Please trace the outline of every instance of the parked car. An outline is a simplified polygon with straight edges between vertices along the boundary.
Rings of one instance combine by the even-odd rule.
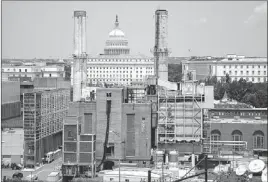
[[[20,172],[15,172],[12,176],[12,178],[21,178],[19,179],[23,178],[23,174]]]
[[[21,170],[22,168],[23,167],[19,164],[13,163],[11,165],[12,170]]]
[[[38,180],[38,176],[35,174],[31,174],[27,176],[26,179],[26,180],[30,180],[30,181],[34,180]]]

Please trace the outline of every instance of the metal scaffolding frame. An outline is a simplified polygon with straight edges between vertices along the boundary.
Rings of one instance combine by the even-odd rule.
[[[192,87],[191,91],[187,93],[184,91],[170,91],[163,88],[158,90],[158,143],[173,143],[185,141],[188,142],[192,141],[199,142],[203,135],[202,109],[199,103],[204,101],[204,94],[197,94],[194,88],[197,84],[193,81],[183,82],[189,85],[188,86]]]
[[[44,91],[37,91],[23,94],[23,105],[24,109],[23,114],[24,138],[24,165],[34,165],[41,162],[41,158],[42,138],[46,137],[62,131],[63,125],[63,118],[67,115],[69,102],[70,98],[70,93],[68,89],[54,89],[56,90]]]

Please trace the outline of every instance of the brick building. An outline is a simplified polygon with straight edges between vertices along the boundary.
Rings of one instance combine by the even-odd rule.
[[[243,150],[253,151],[253,149],[267,149],[267,108],[216,108],[208,110],[208,117],[205,119],[204,124],[205,137],[206,139],[204,147],[204,152],[214,153],[219,150],[224,150],[245,151]],[[226,143],[230,143],[227,146]]]

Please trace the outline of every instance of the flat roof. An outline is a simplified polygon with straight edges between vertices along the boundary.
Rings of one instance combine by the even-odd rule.
[[[222,110],[224,111],[225,110],[233,110],[238,111],[236,110],[241,111],[267,111],[267,108],[212,108],[207,110],[211,111]]]
[[[267,124],[267,118],[265,119],[258,120],[250,118],[241,118],[238,120],[233,119],[235,118],[230,118],[224,119],[226,118],[221,118],[217,119],[211,119],[207,121],[204,122],[207,123],[211,123],[209,122],[216,123],[227,123],[240,124],[238,123],[245,124]]]

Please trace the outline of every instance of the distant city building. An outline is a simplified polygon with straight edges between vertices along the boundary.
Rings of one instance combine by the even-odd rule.
[[[37,77],[60,77],[64,78],[65,76],[64,66],[53,65],[49,66],[43,65],[45,66],[41,66],[31,65],[33,64],[27,65],[28,64],[19,66],[7,65],[2,65],[2,80],[4,80],[27,79],[32,81]]]
[[[183,63],[183,71],[188,70],[196,70],[197,79],[204,79],[208,76],[216,76],[219,81],[223,77],[224,77],[228,74],[232,80],[237,80],[237,81],[241,78],[254,83],[263,82],[267,82],[267,58],[255,57],[249,57],[233,55],[228,55],[224,58],[209,58],[211,59],[205,58],[193,58]]]
[[[109,37],[105,44],[104,53],[96,56],[89,56],[87,63],[87,81],[89,84],[108,83],[112,83],[126,85],[130,85],[132,81],[143,81],[146,75],[154,75],[154,62],[153,58],[142,55],[130,55],[130,49],[128,46],[128,41],[125,36],[124,32],[119,28],[118,18],[116,18],[115,24],[115,28],[109,33]],[[73,84],[73,66],[72,69],[71,84]]]
[[[23,115],[24,141],[24,166],[32,168],[38,163],[40,164],[45,154],[49,152],[53,152],[58,149],[58,147],[62,145],[62,140],[63,120],[67,114],[70,98],[70,89],[56,89],[52,90],[40,91],[35,91],[28,93],[23,93],[23,108],[24,106]]]

